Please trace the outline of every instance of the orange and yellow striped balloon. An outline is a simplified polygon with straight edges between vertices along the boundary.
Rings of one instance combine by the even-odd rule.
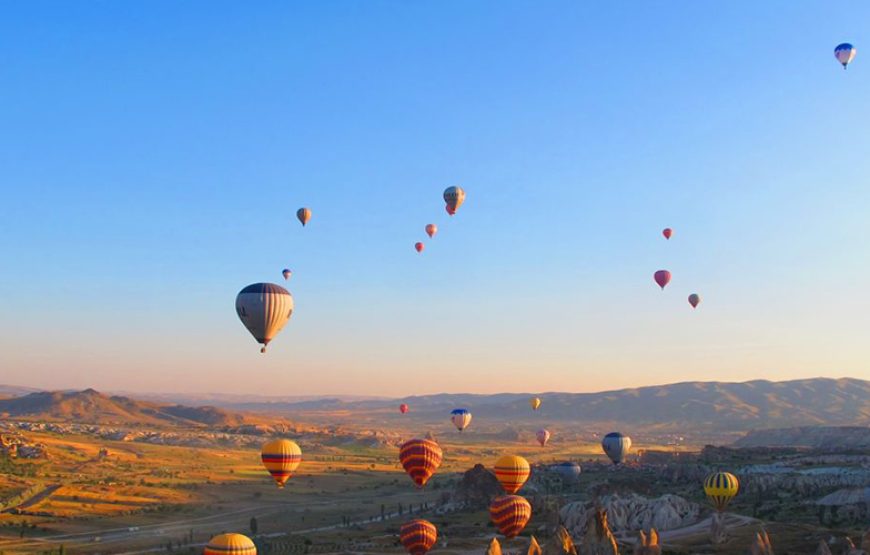
[[[295,442],[285,439],[279,439],[268,442],[262,446],[261,459],[264,466],[272,476],[279,488],[283,488],[285,484],[300,464],[302,459],[302,453],[300,448]]]
[[[235,533],[219,534],[213,537],[204,548],[203,555],[257,555],[257,551],[256,547],[251,539],[244,535]]]
[[[518,535],[525,527],[531,517],[532,511],[531,506],[527,500],[520,496],[512,495],[497,497],[490,505],[490,512],[491,520],[501,533],[508,538],[512,538]]]
[[[506,493],[513,494],[520,490],[530,475],[530,466],[527,460],[520,456],[506,455],[499,459],[496,463],[494,471],[497,478]]]
[[[403,444],[400,449],[399,459],[404,469],[419,488],[424,486],[441,464],[443,457],[442,449],[435,441],[426,439],[411,439]]]
[[[437,539],[437,530],[435,526],[428,521],[420,519],[416,519],[403,524],[400,530],[400,535],[401,541],[408,553],[412,555],[425,555],[434,545]]]

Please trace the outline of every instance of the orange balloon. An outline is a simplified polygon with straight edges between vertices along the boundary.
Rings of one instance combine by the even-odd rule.
[[[438,229],[436,225],[434,224],[427,224],[425,228],[426,233],[431,239],[436,234]]]
[[[423,243],[421,242],[416,242],[414,246],[417,252],[420,253],[424,250],[425,247]]]

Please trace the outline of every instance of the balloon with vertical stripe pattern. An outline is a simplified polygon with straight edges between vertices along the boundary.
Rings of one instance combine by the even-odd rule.
[[[298,209],[296,214],[298,219],[304,227],[310,221],[312,214],[311,208],[304,207],[299,209]]]
[[[613,432],[606,435],[602,441],[602,447],[605,453],[611,460],[616,465],[620,464],[628,453],[632,443],[630,437],[618,432]]]
[[[236,310],[239,318],[258,343],[262,344],[261,352],[265,353],[266,347],[288,322],[293,312],[294,304],[292,295],[283,287],[270,283],[256,283],[246,287],[239,292],[236,299]]]
[[[400,529],[400,539],[407,552],[412,555],[425,555],[434,545],[437,539],[437,529],[431,522],[421,519],[415,519],[402,525]]]
[[[736,476],[728,472],[717,472],[707,476],[704,482],[704,491],[707,496],[717,511],[723,511],[737,494],[739,489],[739,482]]]
[[[516,537],[525,527],[531,517],[532,509],[528,501],[524,497],[513,495],[499,496],[490,504],[490,516],[493,523],[500,532],[508,538]]]
[[[427,439],[411,439],[403,444],[400,448],[399,459],[406,472],[418,487],[423,487],[440,466],[443,459],[443,451],[435,441]]]
[[[251,539],[244,535],[235,533],[226,533],[212,537],[203,550],[203,555],[257,555],[257,550],[255,545]]]
[[[277,484],[279,488],[283,488],[286,483],[300,464],[302,459],[302,453],[300,448],[295,442],[285,439],[276,439],[263,445],[261,452],[261,459],[264,466],[271,475]]]
[[[506,493],[513,494],[520,490],[527,480],[530,474],[530,466],[527,460],[523,457],[511,455],[507,455],[502,457],[496,462],[494,470],[496,477]]]

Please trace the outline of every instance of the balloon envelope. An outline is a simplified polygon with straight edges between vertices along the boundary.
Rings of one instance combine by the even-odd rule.
[[[705,493],[715,508],[719,511],[724,510],[733,498],[737,495],[739,488],[739,481],[733,474],[726,472],[717,472],[707,476],[704,482],[704,489]]]
[[[469,426],[472,419],[472,415],[467,409],[463,408],[458,408],[451,411],[451,420],[456,428],[461,432],[462,431]]]
[[[288,322],[293,312],[294,304],[292,295],[285,288],[269,283],[256,283],[246,287],[239,292],[236,299],[236,311],[241,321],[257,341],[263,345],[261,352],[265,352],[266,347]]]
[[[695,293],[689,295],[688,300],[689,304],[694,308],[696,308],[701,301],[701,299],[700,295],[699,295]]]
[[[576,480],[582,472],[580,465],[575,462],[566,462],[555,464],[550,466],[549,469],[555,472],[563,477],[563,479],[572,480]]]
[[[531,406],[532,410],[536,410],[540,407],[542,402],[540,398],[536,397],[529,399],[530,408]]]
[[[404,414],[408,412],[409,411],[409,407],[407,404],[403,403],[401,405],[400,403],[399,409],[400,413]]]
[[[670,281],[671,279],[671,273],[666,270],[660,270],[655,272],[654,276],[654,280],[663,290]]]
[[[302,453],[300,448],[295,442],[285,439],[278,439],[266,443],[262,446],[261,455],[261,459],[264,466],[271,475],[277,484],[279,488],[283,488],[286,483],[293,473],[300,465],[302,458]]]
[[[667,239],[670,239],[673,233],[672,229],[670,228],[665,228],[662,232],[663,236]]]
[[[210,539],[203,551],[203,555],[225,555],[229,554],[236,555],[257,555],[257,550],[255,545],[251,539],[241,534],[232,533],[216,535]]]
[[[493,523],[499,530],[504,535],[508,538],[512,538],[518,535],[525,527],[531,517],[532,511],[531,506],[527,500],[520,496],[512,495],[508,495],[495,498],[490,505],[490,516]]]
[[[858,50],[850,43],[841,43],[834,50],[835,57],[845,70],[847,65],[853,61]]]
[[[550,432],[545,429],[541,429],[536,432],[536,439],[542,447],[546,445],[549,440],[551,436]]]
[[[434,545],[437,539],[437,529],[431,522],[420,519],[416,519],[403,524],[400,530],[400,539],[407,552],[412,555],[425,555]]]
[[[494,470],[497,479],[507,494],[513,494],[520,490],[527,480],[531,470],[528,461],[523,457],[511,455],[507,455],[502,457],[496,462]]]
[[[425,247],[423,243],[421,242],[416,242],[414,246],[416,251],[419,253],[423,251]]]
[[[606,455],[611,459],[614,464],[618,464],[622,462],[629,451],[632,443],[630,437],[624,435],[618,432],[613,432],[606,435],[602,441],[602,447]]]
[[[425,228],[426,233],[431,239],[436,234],[438,229],[436,225],[434,224],[427,224]]]
[[[449,214],[453,215],[464,202],[465,198],[465,192],[461,187],[451,186],[444,190],[443,196]]]
[[[288,269],[285,268],[282,272],[282,274],[285,280],[289,280],[292,274],[292,271]]]
[[[426,439],[413,439],[404,443],[400,448],[399,460],[407,473],[418,487],[422,487],[438,469],[443,459],[443,451],[435,441]]]
[[[296,215],[297,215],[297,219],[301,222],[304,227],[312,217],[312,211],[308,208],[304,207],[298,209]]]

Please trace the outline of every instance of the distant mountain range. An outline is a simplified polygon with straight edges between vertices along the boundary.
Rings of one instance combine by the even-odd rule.
[[[134,424],[158,426],[207,426],[211,427],[236,426],[250,422],[249,417],[211,406],[195,407],[139,401],[121,396],[108,396],[91,389],[82,391],[34,392],[21,396],[0,400],[0,417],[40,421],[74,422],[94,424]]]
[[[739,432],[756,429],[805,426],[870,426],[870,381],[849,378],[837,379],[818,378],[778,382],[759,380],[741,383],[709,382],[690,382],[595,393],[534,393],[544,402],[538,412],[532,413],[527,401],[534,394],[438,394],[394,399],[316,398],[282,401],[250,401],[247,396],[208,396],[217,406],[197,407],[149,401],[138,401],[125,396],[107,396],[92,390],[77,392],[38,392],[0,401],[0,413],[19,418],[97,422],[139,422],[153,424],[172,424],[230,426],[276,417],[322,423],[352,420],[363,425],[393,422],[400,402],[408,403],[412,411],[402,417],[405,423],[442,422],[454,407],[467,407],[473,412],[475,425],[481,428],[530,422],[530,415],[541,422],[562,423],[610,423],[664,430],[682,429]],[[179,394],[172,399],[184,399]]]

